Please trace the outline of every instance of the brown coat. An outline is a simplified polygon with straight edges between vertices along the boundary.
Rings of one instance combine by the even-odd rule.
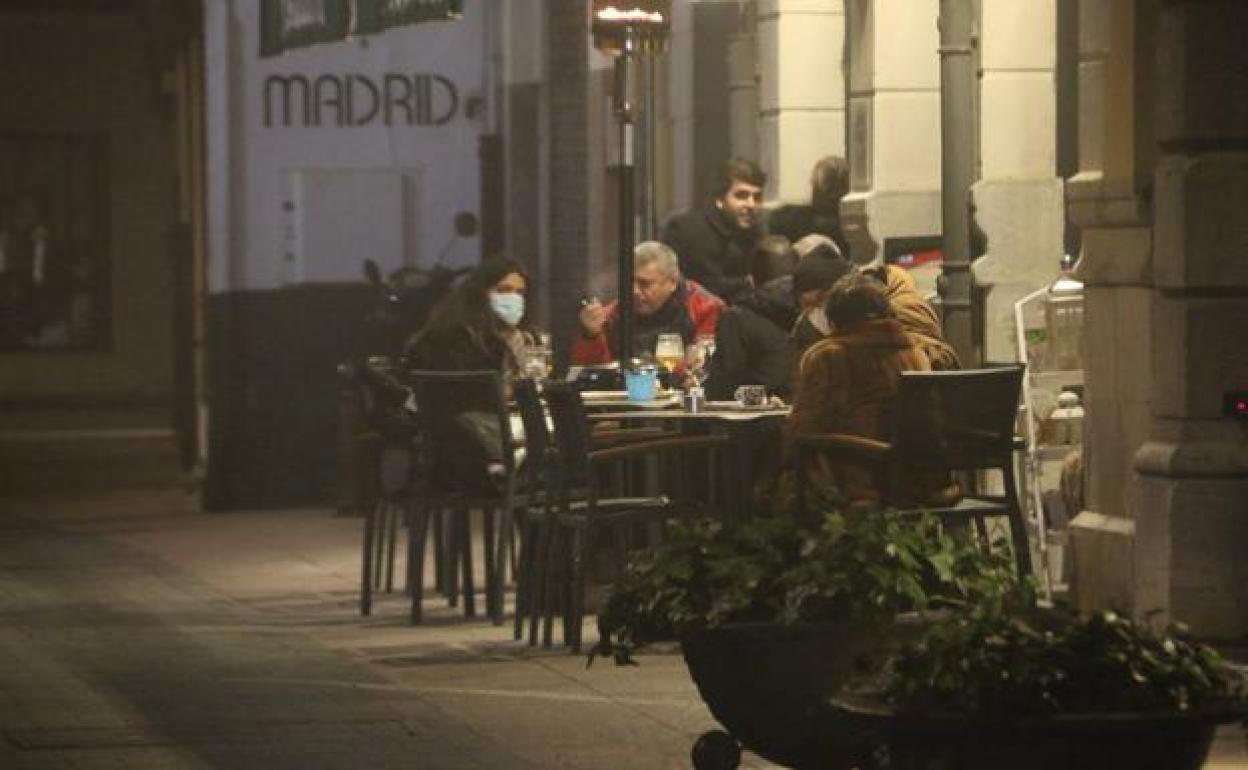
[[[960,369],[960,364],[956,352],[943,338],[940,320],[933,307],[918,293],[914,279],[905,269],[889,264],[884,269],[886,295],[894,314],[906,332],[914,338],[917,345],[927,357],[932,369],[939,371]]]
[[[880,319],[867,321],[835,332],[809,349],[800,362],[794,405],[785,427],[786,453],[791,456],[791,439],[797,433],[843,433],[888,441],[890,437],[893,405],[898,392],[901,372],[931,370],[926,356],[896,319]],[[836,487],[849,502],[880,501],[886,498],[887,482],[882,468],[818,457],[807,470],[814,485]],[[948,498],[948,477],[939,478],[906,478],[907,490],[898,490],[902,499],[941,500]]]

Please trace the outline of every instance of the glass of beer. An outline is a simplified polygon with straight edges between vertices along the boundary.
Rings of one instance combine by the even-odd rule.
[[[660,365],[670,373],[675,371],[683,362],[685,354],[684,344],[681,335],[677,333],[663,333],[658,336],[655,351],[655,358]]]

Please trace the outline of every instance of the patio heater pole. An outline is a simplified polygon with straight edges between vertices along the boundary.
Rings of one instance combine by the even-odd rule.
[[[974,177],[974,110],[973,91],[975,82],[973,33],[975,3],[971,0],[940,0],[939,22],[941,71],[942,217],[943,263],[938,289],[941,298],[944,335],[966,367],[978,365],[978,354],[973,334],[972,281],[970,258],[970,190]]]
[[[615,343],[618,347],[617,356],[622,373],[630,367],[633,355],[634,310],[632,300],[632,289],[634,281],[634,266],[633,253],[636,235],[636,208],[634,176],[635,154],[632,92],[634,84],[636,60],[636,32],[630,27],[625,27],[620,51],[614,63],[614,110],[619,129],[618,188],[619,223],[618,236],[618,284],[619,334]]]
[[[618,243],[618,321],[617,358],[622,369],[630,367],[633,355],[634,310],[632,304],[632,289],[634,280],[633,251],[639,231],[650,233],[638,220],[651,205],[651,172],[645,176],[646,196],[639,211],[635,173],[637,144],[644,144],[647,162],[651,163],[653,137],[649,131],[652,107],[648,89],[653,87],[653,54],[663,48],[670,28],[671,0],[629,0],[622,9],[610,0],[591,0],[591,30],[596,48],[615,57],[614,68],[613,100],[619,135],[619,153],[617,169],[619,218]],[[645,104],[642,127],[643,136],[639,138],[635,129],[638,68],[642,55],[648,58],[646,90],[640,97]]]

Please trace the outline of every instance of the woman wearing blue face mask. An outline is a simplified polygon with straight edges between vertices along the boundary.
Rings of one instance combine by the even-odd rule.
[[[523,266],[513,260],[493,259],[482,263],[435,307],[426,326],[409,341],[405,351],[406,365],[411,368],[441,371],[465,371],[498,370],[509,381],[520,376],[525,349],[538,344],[538,338],[527,319],[525,298],[528,282]],[[499,461],[503,450],[495,415],[496,394],[483,388],[457,388],[439,418],[450,420],[463,441],[459,446],[445,447],[444,457],[453,457],[447,472],[472,477],[475,472]],[[517,419],[513,424],[513,434],[520,432]]]
[[[537,336],[527,319],[526,296],[528,281],[524,268],[517,261],[506,259],[491,259],[482,263],[435,308],[427,325],[408,343],[406,355],[410,363],[419,368],[448,371],[497,369],[509,379],[519,376],[525,348],[538,344]]]

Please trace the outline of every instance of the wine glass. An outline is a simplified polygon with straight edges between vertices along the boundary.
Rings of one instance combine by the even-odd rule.
[[[674,372],[684,361],[685,351],[683,340],[679,333],[663,333],[658,336],[655,351],[655,357],[659,364],[670,373]]]
[[[524,348],[521,366],[522,376],[536,380],[540,380],[548,377],[550,372],[550,361],[547,350],[539,345],[529,345]]]
[[[709,374],[708,367],[715,350],[715,337],[711,335],[699,335],[690,349],[687,363],[690,375],[698,387],[703,386]]]

